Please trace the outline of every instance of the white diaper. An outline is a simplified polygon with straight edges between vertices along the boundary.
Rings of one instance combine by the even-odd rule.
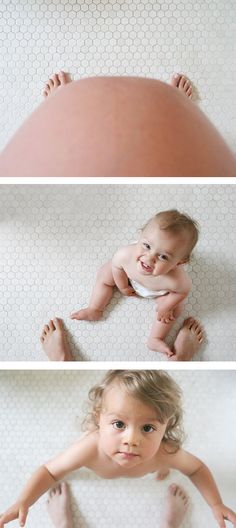
[[[169,292],[165,290],[153,291],[148,289],[139,283],[131,279],[129,279],[130,284],[134,290],[140,297],[147,298],[156,298],[168,294]]]

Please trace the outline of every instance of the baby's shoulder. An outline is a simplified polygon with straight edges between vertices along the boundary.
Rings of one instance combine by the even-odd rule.
[[[130,244],[130,245],[123,246],[117,250],[113,256],[113,257],[112,261],[113,265],[118,265],[123,263],[127,261],[133,253],[134,249],[134,244]]]

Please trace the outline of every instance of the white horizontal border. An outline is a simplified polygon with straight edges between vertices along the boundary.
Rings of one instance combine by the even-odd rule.
[[[0,362],[0,371],[15,370],[44,370],[49,371],[53,370],[78,371],[89,371],[118,370],[122,369],[129,370],[177,370],[184,370],[188,371],[192,370],[207,371],[212,370],[216,371],[223,370],[236,370],[236,362],[210,361],[212,362],[205,361],[173,362],[169,361],[157,362],[123,362],[119,361],[109,362],[85,362],[79,362],[81,361],[73,362],[28,362],[24,361],[10,362]]]
[[[219,184],[236,184],[236,177],[60,177],[0,177],[0,184],[24,184],[37,185],[60,184],[60,185],[81,184],[91,185],[94,184],[117,184],[121,185],[140,184],[144,185],[158,184],[162,185],[175,184],[183,184],[187,185],[192,184],[210,184],[214,185]]]

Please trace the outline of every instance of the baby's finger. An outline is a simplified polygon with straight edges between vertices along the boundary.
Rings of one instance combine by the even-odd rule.
[[[26,507],[21,507],[19,511],[19,523],[21,527],[24,527],[25,525],[26,520],[28,512],[28,508]]]

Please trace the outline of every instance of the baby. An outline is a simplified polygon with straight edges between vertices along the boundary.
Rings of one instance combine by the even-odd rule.
[[[191,282],[184,268],[184,264],[189,261],[190,255],[198,239],[198,231],[197,224],[190,217],[175,210],[169,210],[157,214],[146,223],[137,242],[121,248],[115,254],[112,260],[108,262],[99,269],[95,285],[88,308],[80,310],[71,315],[72,319],[95,321],[100,319],[106,306],[112,298],[114,285],[118,288],[122,294],[129,296],[135,295],[155,299],[157,312],[154,319],[147,345],[152,350],[164,353],[168,358],[173,360],[177,359],[175,352],[175,348],[171,349],[164,341],[177,317],[182,313],[184,301],[191,289]]]
[[[108,372],[102,381],[90,390],[91,409],[85,422],[86,430],[84,436],[64,452],[46,463],[35,472],[25,486],[16,503],[7,510],[0,518],[0,528],[10,521],[18,518],[21,526],[25,525],[29,507],[44,493],[68,473],[83,467],[89,468],[101,477],[108,479],[123,477],[141,477],[148,473],[157,472],[157,478],[162,478],[168,474],[170,468],[177,469],[190,478],[211,508],[220,528],[225,526],[224,519],[230,520],[236,527],[236,514],[224,505],[212,475],[204,463],[193,455],[182,449],[181,445],[183,436],[182,423],[181,393],[179,387],[166,372],[151,370],[114,370]]]

